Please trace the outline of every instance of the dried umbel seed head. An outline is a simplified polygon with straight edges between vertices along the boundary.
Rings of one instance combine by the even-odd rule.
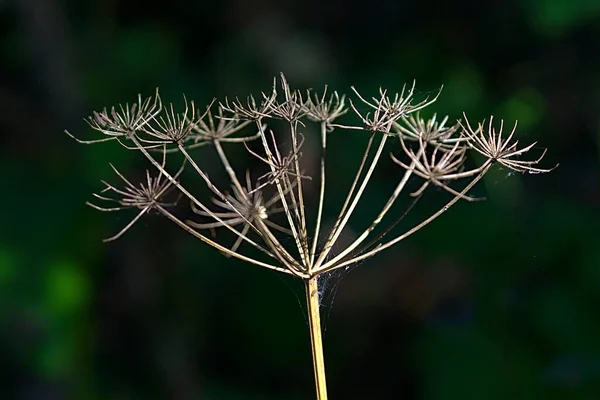
[[[192,203],[192,209],[196,214],[213,219],[216,216],[220,217],[220,221],[205,223],[199,223],[194,221],[190,221],[190,225],[202,229],[212,229],[222,227],[226,225],[231,226],[242,225],[246,224],[251,225],[258,219],[265,220],[272,214],[279,213],[284,210],[279,207],[274,206],[280,201],[280,197],[278,193],[266,202],[263,198],[263,193],[254,189],[248,175],[246,185],[241,192],[235,185],[231,187],[232,194],[225,194],[225,201],[213,197],[212,202],[223,210],[219,211],[210,212],[200,209]]]
[[[493,117],[490,117],[487,131],[485,128],[485,121],[479,123],[477,129],[473,130],[468,121],[465,114],[465,125],[461,124],[463,128],[463,134],[466,139],[469,146],[476,151],[494,163],[498,163],[509,169],[522,173],[543,173],[548,172],[555,168],[545,169],[535,167],[543,158],[546,153],[545,148],[539,158],[530,161],[524,160],[520,160],[520,157],[533,149],[537,142],[531,144],[520,149],[518,147],[518,140],[511,141],[516,131],[517,125],[517,121],[507,138],[502,137],[504,120],[501,120],[499,129],[497,131],[493,126]]]
[[[284,75],[281,73],[281,85],[284,95],[284,99],[280,102],[274,101],[269,105],[273,116],[283,119],[289,122],[295,121],[299,121],[307,112],[302,94],[298,90],[292,91]]]
[[[402,117],[402,120],[394,124],[395,131],[405,139],[409,140],[426,142],[432,144],[440,144],[447,148],[452,148],[454,142],[467,140],[464,138],[454,136],[460,127],[458,122],[451,126],[446,125],[450,117],[446,116],[440,120],[437,119],[437,114],[433,114],[431,118],[426,120],[420,117],[419,111],[406,117]]]
[[[221,103],[213,115],[211,103],[201,115],[184,96],[184,110],[178,113],[172,103],[164,108],[158,94],[144,100],[139,96],[137,103],[94,114],[88,121],[92,127],[107,137],[83,143],[116,140],[130,148],[139,150],[157,170],[153,188],[155,192],[173,186],[188,198],[197,214],[210,220],[186,224],[171,214],[165,214],[180,226],[186,226],[196,237],[198,229],[226,228],[238,238],[239,245],[246,243],[257,248],[274,260],[269,268],[286,270],[297,276],[314,276],[361,260],[392,245],[405,236],[376,243],[372,251],[360,252],[366,240],[385,218],[411,176],[417,176],[425,181],[412,195],[419,197],[431,185],[441,188],[453,195],[453,200],[476,200],[467,191],[496,163],[520,172],[536,173],[550,171],[536,166],[542,157],[532,161],[521,159],[536,143],[519,149],[516,141],[512,141],[514,130],[506,138],[490,124],[487,130],[482,123],[474,130],[466,119],[464,124],[448,125],[449,117],[423,119],[417,112],[433,103],[439,94],[415,102],[415,84],[403,87],[401,91],[393,95],[381,88],[378,95],[368,100],[352,88],[363,108],[350,101],[350,106],[361,120],[360,125],[341,125],[336,121],[347,112],[345,97],[335,92],[327,97],[327,86],[321,95],[308,91],[305,99],[291,87],[282,74],[279,83],[281,90],[279,99],[275,80],[270,95],[263,93],[260,105],[251,95],[245,105],[238,101]],[[321,232],[326,190],[326,162],[327,135],[338,129],[364,130],[372,132],[342,207],[329,232]],[[389,199],[371,225],[354,243],[334,257],[329,254],[346,228],[368,188],[369,181],[388,143],[387,138],[398,136],[400,150],[391,159],[405,171]],[[304,135],[297,130],[310,122],[320,125],[321,145],[319,184],[316,219],[309,235],[303,181],[313,178],[304,173],[300,165]],[[212,202],[222,210],[213,210],[178,181],[179,174],[166,171],[166,156],[177,152],[197,174],[214,195]],[[249,174],[243,186],[235,167],[231,165],[226,146],[244,143],[248,153],[268,167],[250,184]],[[198,148],[211,144],[197,151],[215,151],[230,181],[231,194],[222,191],[210,178],[200,163],[205,157],[193,157],[189,150]],[[150,201],[146,192],[131,192],[131,188],[127,192],[131,200],[121,199],[121,207],[136,205],[141,209],[162,203],[157,200]],[[465,170],[464,161],[472,150],[486,157],[481,165]],[[270,123],[274,117],[289,125],[281,134],[276,135]],[[275,211],[287,217],[285,223],[274,226],[270,217]],[[283,246],[277,233],[286,235],[285,243],[289,245],[289,235],[293,237],[294,248]],[[468,179],[472,181],[460,190],[453,186],[455,180]],[[249,260],[236,245],[230,254]],[[263,201],[263,193],[276,193],[267,201]],[[248,146],[247,142],[256,138],[259,146]],[[282,152],[282,138],[291,148]],[[164,160],[160,163],[153,156],[161,152]],[[266,266],[264,261],[252,260],[256,264]]]
[[[291,231],[269,220],[269,216],[285,211],[280,205],[281,199],[280,194],[276,193],[267,201],[264,200],[262,191],[253,188],[249,172],[247,172],[246,179],[246,186],[240,188],[236,186],[232,186],[232,194],[226,194],[224,199],[212,198],[212,202],[222,210],[216,211],[211,211],[200,209],[192,202],[192,211],[198,215],[209,218],[213,221],[201,223],[193,221],[186,221],[190,226],[200,229],[214,229],[226,226],[230,227],[243,226],[242,231],[243,235],[247,235],[250,229],[260,231],[257,221],[262,221],[268,226],[286,234],[291,235]],[[236,251],[242,242],[242,237],[238,237],[230,251]]]
[[[340,96],[337,92],[334,91],[327,101],[327,92],[328,88],[326,85],[321,96],[316,93],[312,93],[314,97],[311,97],[311,92],[307,90],[307,101],[305,105],[307,116],[309,119],[315,122],[322,122],[326,123],[327,128],[330,133],[334,129],[331,125],[335,120],[346,113],[348,109],[345,105],[345,95]]]
[[[116,107],[111,107],[110,112],[105,108],[100,112],[94,111],[92,115],[85,120],[91,128],[103,134],[104,138],[89,141],[77,139],[66,130],[64,132],[80,143],[90,144],[115,140],[119,141],[124,147],[131,148],[122,140],[131,140],[138,132],[146,127],[162,110],[162,102],[157,89],[154,97],[149,97],[144,99],[138,94],[138,101],[130,106],[129,103],[120,104]]]
[[[180,113],[176,113],[172,103],[164,109],[163,113],[156,114],[141,130],[149,136],[149,140],[140,136],[139,141],[145,144],[171,144],[182,145],[186,139],[192,132],[194,128],[206,115],[210,111],[210,106],[203,115],[197,117],[195,106],[193,100],[189,105],[186,97],[184,95],[184,111]]]
[[[263,99],[260,104],[256,102],[255,98],[251,95],[247,97],[246,104],[244,104],[237,98],[230,104],[228,99],[225,99],[225,103],[219,103],[222,109],[234,115],[228,118],[234,119],[255,121],[259,121],[265,118],[271,118],[272,107],[277,97],[276,85],[274,79],[273,89],[271,94],[266,96],[265,92],[261,93]]]
[[[380,97],[373,97],[371,102],[364,99],[353,86],[352,89],[359,99],[370,108],[374,110],[372,116],[370,112],[363,115],[355,106],[350,99],[350,106],[362,121],[369,131],[389,134],[392,126],[397,121],[411,113],[422,109],[435,102],[441,91],[432,99],[428,97],[416,104],[412,104],[415,85],[414,81],[412,86],[407,92],[405,84],[401,92],[394,95],[393,99],[387,95],[387,91],[380,88]]]
[[[92,205],[103,212],[130,208],[138,210],[137,216],[109,241],[118,238],[150,210],[155,210],[188,233],[225,254],[253,264],[305,280],[318,398],[326,399],[323,357],[320,332],[318,278],[326,273],[356,264],[389,248],[422,229],[452,207],[459,200],[478,201],[468,193],[495,164],[520,172],[538,173],[551,171],[537,166],[546,152],[530,162],[521,158],[535,147],[535,143],[521,148],[513,137],[515,130],[503,138],[503,122],[497,131],[490,120],[487,130],[483,122],[474,130],[466,119],[457,125],[448,124],[449,117],[422,119],[417,112],[433,103],[439,94],[415,101],[415,84],[391,96],[383,89],[369,101],[352,88],[359,102],[349,104],[361,122],[357,125],[342,125],[337,122],[347,111],[344,96],[334,92],[327,99],[327,86],[321,96],[307,91],[306,99],[293,90],[282,74],[280,97],[274,80],[271,95],[263,93],[260,103],[250,95],[244,105],[240,100],[220,102],[216,114],[212,114],[210,104],[202,115],[184,98],[184,111],[178,112],[172,104],[163,108],[159,95],[143,100],[139,96],[137,103],[95,113],[87,120],[91,127],[103,135],[101,139],[78,142],[91,143],[115,140],[127,148],[138,150],[153,167],[144,184],[134,185],[115,169],[125,186],[121,189],[109,184],[95,198],[116,203],[116,207],[108,208]],[[339,130],[357,130],[369,132],[362,156],[340,170],[351,171],[351,183],[338,211],[328,224],[324,225],[327,193],[326,183],[340,176],[330,176],[326,163],[330,136]],[[361,231],[353,230],[351,243],[340,244],[369,193],[369,184],[387,146],[396,146],[391,158],[402,171],[388,177],[391,182],[389,196],[368,226]],[[413,226],[398,223],[431,186],[443,189],[452,197],[436,211]],[[300,164],[304,141],[300,128],[307,134],[320,132],[319,175],[311,177],[305,174]],[[198,220],[191,221],[177,214],[180,210],[168,208],[173,204],[164,198],[170,190],[176,190],[188,199]],[[424,181],[412,195],[411,205],[400,215],[391,212],[412,176]],[[207,171],[215,171],[214,159],[222,168],[227,182],[221,185],[211,179]],[[230,147],[244,144],[251,157],[232,157]],[[470,152],[483,156],[483,161],[469,169],[464,164]],[[261,160],[261,172],[251,171],[242,163],[249,158]],[[313,197],[304,191],[308,178],[318,182],[318,194]],[[183,166],[189,166],[199,180],[181,182]],[[167,157],[175,157],[185,162],[177,171],[172,171]],[[198,183],[205,186],[212,197],[204,199],[198,194]],[[234,243],[224,243],[230,235],[234,235]],[[217,235],[217,231],[226,231],[229,235]],[[306,211],[313,204],[316,212]],[[105,192],[112,192],[116,197],[108,197]],[[246,143],[256,139],[251,147]],[[339,157],[344,163],[349,157]],[[374,203],[369,201],[370,212]]]
[[[408,157],[410,161],[410,165],[406,164],[391,154],[392,160],[397,164],[426,180],[424,184],[416,191],[410,194],[414,197],[420,196],[429,185],[433,184],[444,189],[454,195],[468,201],[483,200],[480,198],[474,198],[461,193],[449,186],[448,183],[461,178],[470,177],[481,171],[480,168],[467,171],[463,171],[463,166],[466,159],[466,147],[460,146],[460,142],[456,142],[453,147],[447,148],[442,144],[438,144],[432,145],[420,139],[420,146],[416,152],[406,146],[404,139],[400,135],[400,139],[404,152]]]
[[[104,181],[103,182],[106,187],[101,191],[102,195],[94,192],[93,196],[100,200],[116,203],[120,205],[116,207],[102,207],[89,202],[85,203],[99,211],[118,211],[131,208],[136,208],[140,210],[136,217],[131,220],[119,233],[103,241],[110,241],[118,239],[144,215],[153,209],[169,207],[176,205],[176,201],[168,203],[163,200],[173,189],[172,182],[168,180],[161,174],[155,176],[146,170],[146,182],[136,186],[127,179],[111,164],[110,165],[114,171],[125,184],[124,188],[120,189]],[[104,196],[103,194],[107,192],[113,192],[121,198],[113,198]],[[184,165],[178,171],[172,179],[177,180],[182,172]],[[163,169],[167,158],[163,156]]]
[[[211,109],[214,103],[213,101],[207,108],[204,114],[205,118],[199,118],[192,126],[192,132],[187,135],[185,147],[189,150],[216,142],[227,143],[238,143],[255,140],[259,138],[259,133],[250,136],[236,137],[232,137],[249,125],[253,121],[242,121],[235,117],[228,118],[224,115],[224,111],[221,105],[217,106],[217,114],[213,116]]]

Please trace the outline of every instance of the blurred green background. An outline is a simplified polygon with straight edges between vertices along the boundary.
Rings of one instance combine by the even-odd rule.
[[[116,243],[104,244],[100,240],[117,232],[133,215],[100,213],[84,205],[101,186],[99,179],[113,179],[108,161],[131,173],[146,168],[141,159],[113,144],[80,146],[61,132],[66,128],[84,138],[92,135],[82,118],[105,106],[135,100],[138,92],[150,96],[158,85],[165,100],[179,101],[182,92],[200,102],[269,89],[272,77],[282,70],[293,86],[320,88],[326,83],[345,93],[352,84],[369,96],[381,85],[394,91],[414,79],[423,93],[445,86],[441,97],[430,109],[458,119],[464,110],[475,121],[492,115],[510,121],[519,119],[519,139],[549,148],[544,166],[561,165],[549,175],[510,175],[500,169],[490,173],[475,192],[488,197],[487,203],[461,203],[419,233],[334,282],[324,309],[326,328],[324,335],[330,399],[600,399],[600,1],[510,0],[483,5],[475,1],[309,0],[284,2],[264,0],[172,1],[156,5],[140,0],[0,0],[0,144],[1,197],[0,210],[0,399],[314,399],[310,343],[298,283],[221,256],[161,218],[145,218]],[[342,141],[343,153],[330,149],[333,177],[354,167],[364,142],[354,133]],[[391,163],[385,161],[375,176],[363,209],[377,207],[393,187]],[[422,204],[405,219],[417,222],[435,202],[436,190],[430,190]]]

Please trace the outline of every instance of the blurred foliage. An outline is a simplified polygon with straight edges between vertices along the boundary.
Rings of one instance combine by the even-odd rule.
[[[549,148],[548,160],[561,166],[545,176],[513,175],[496,170],[475,190],[489,199],[484,203],[459,205],[388,254],[369,260],[333,285],[326,303],[326,361],[332,398],[497,399],[597,399],[600,395],[600,167],[600,3],[595,0],[514,0],[484,5],[469,0],[422,2],[390,1],[173,1],[155,8],[142,1],[7,1],[1,2],[0,71],[2,200],[0,214],[0,397],[8,399],[305,399],[313,396],[310,344],[302,305],[302,287],[296,282],[221,256],[159,219],[150,217],[114,244],[100,243],[127,222],[128,215],[103,215],[83,205],[103,179],[112,177],[108,161],[131,173],[146,168],[137,155],[111,145],[79,146],[61,132],[66,128],[82,137],[91,133],[81,119],[92,110],[135,99],[136,93],[151,94],[157,86],[166,99],[177,101],[183,93],[199,102],[265,90],[276,73],[283,70],[293,85],[317,88],[326,83],[345,93],[351,84],[367,94],[382,86],[395,90],[414,79],[424,94],[445,87],[433,110],[459,119],[464,110],[472,120],[488,118],[519,120],[518,139]],[[331,166],[331,193],[345,194],[348,160],[357,160],[365,139],[352,131],[347,137],[332,137]],[[372,183],[360,227],[387,196],[394,169],[384,163]],[[405,217],[406,226],[423,218],[443,194],[431,190],[428,201]]]

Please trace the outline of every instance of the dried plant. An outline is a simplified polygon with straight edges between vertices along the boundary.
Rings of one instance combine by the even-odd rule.
[[[159,94],[133,104],[96,112],[85,121],[103,137],[91,140],[76,140],[85,144],[116,140],[125,148],[138,150],[153,167],[153,173],[147,172],[145,183],[137,187],[112,167],[126,186],[121,190],[107,182],[102,193],[113,192],[119,199],[96,194],[99,200],[116,202],[118,206],[110,208],[89,204],[100,211],[115,211],[134,207],[141,211],[121,230],[107,241],[119,238],[152,209],[163,215],[190,234],[227,255],[260,266],[300,278],[305,282],[316,386],[318,399],[327,399],[319,308],[320,300],[319,279],[323,274],[355,264],[392,246],[426,226],[460,200],[478,200],[467,193],[496,164],[520,173],[542,173],[551,170],[537,167],[546,151],[534,160],[520,159],[534,149],[535,143],[521,148],[513,138],[516,128],[503,137],[503,121],[496,129],[491,118],[487,126],[482,122],[473,130],[465,115],[464,122],[448,125],[449,117],[422,119],[417,112],[432,104],[438,95],[415,102],[415,84],[391,96],[382,88],[377,96],[368,101],[352,87],[360,106],[350,100],[350,106],[361,123],[357,125],[341,125],[336,121],[347,112],[346,97],[335,92],[327,96],[327,86],[321,94],[309,90],[304,97],[300,91],[292,89],[281,74],[281,96],[275,83],[270,95],[263,93],[261,103],[251,96],[245,102],[224,100],[213,112],[214,100],[202,113],[184,99],[184,110],[176,113],[174,105],[163,106]],[[368,137],[364,152],[340,210],[329,231],[322,230],[327,171],[326,164],[327,136],[338,130],[362,130]],[[390,139],[397,139],[397,149],[390,158],[400,169],[396,185],[370,225],[342,249],[333,250],[354,215]],[[418,200],[431,184],[451,194],[451,199],[426,219],[402,232],[395,232],[398,218],[386,218],[412,176],[423,181],[422,185],[410,194]],[[320,162],[318,177],[307,176],[301,165],[302,148],[309,123],[320,130]],[[198,163],[203,157],[192,156],[192,151],[209,151],[213,147],[228,177],[227,190],[220,190]],[[244,185],[223,147],[243,144],[250,157],[267,169],[266,174],[245,169]],[[191,186],[180,182],[184,167],[192,168],[213,195],[209,202],[191,192]],[[164,197],[172,190],[187,198],[198,220],[182,219]],[[307,220],[307,182],[317,182],[316,218],[311,224]],[[467,167],[464,162],[473,151],[484,158],[479,165]],[[173,172],[166,161],[172,157],[180,157],[183,165]],[[281,120],[287,128],[275,134],[272,120]],[[227,244],[221,230],[230,232],[236,241]]]

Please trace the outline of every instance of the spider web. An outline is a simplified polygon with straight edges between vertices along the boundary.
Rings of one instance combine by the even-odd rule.
[[[325,273],[320,275],[318,281],[319,306],[321,315],[321,327],[323,331],[326,331],[333,307],[334,301],[338,291],[341,281],[353,270],[363,262],[358,263],[354,264]]]
[[[340,283],[347,275],[360,265],[366,261],[366,258],[355,263],[320,274],[317,283],[321,324],[321,330],[326,331]],[[404,210],[389,226],[360,248],[359,253],[370,250],[385,236],[404,220],[409,213],[421,198],[423,194],[421,193],[409,201]],[[304,286],[302,289],[296,289],[280,275],[276,274],[279,278],[290,290],[294,294],[302,311],[307,327],[309,323],[306,303],[304,299],[306,295]],[[299,291],[303,292],[300,295]]]
[[[361,262],[325,273],[319,275],[318,280],[319,309],[320,311],[321,327],[323,331],[326,331],[328,322],[330,318],[333,305],[339,286],[344,277],[348,275],[355,268],[363,262]],[[293,282],[288,281],[289,277],[276,274],[282,283],[286,286],[296,299],[305,321],[306,325],[309,326],[308,312],[307,311],[305,285],[297,285],[298,280],[295,277]]]
[[[334,301],[338,291],[341,281],[351,272],[360,265],[366,261],[366,259],[354,263],[319,275],[318,284],[319,302],[321,314],[321,323],[323,331],[326,331],[327,326],[333,306]],[[397,217],[395,221],[363,246],[359,252],[367,251],[372,248],[385,236],[396,227],[399,223],[403,221],[422,196],[422,194],[411,200],[402,213]]]

